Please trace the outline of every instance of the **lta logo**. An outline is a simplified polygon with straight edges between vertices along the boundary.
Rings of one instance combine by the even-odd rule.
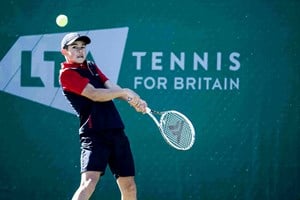
[[[22,36],[17,40],[1,61],[0,66],[0,89],[5,92],[64,111],[74,113],[72,109],[65,100],[58,82],[58,76],[61,62],[65,60],[60,52],[60,41],[66,33],[60,33],[56,34],[48,34],[40,35]],[[128,27],[120,28],[98,30],[87,30],[79,33],[87,35],[91,38],[92,43],[87,46],[88,54],[97,64],[101,69],[113,82],[117,82],[119,74],[128,32]]]

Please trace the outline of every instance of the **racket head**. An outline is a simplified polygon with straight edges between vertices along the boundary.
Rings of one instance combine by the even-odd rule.
[[[188,150],[193,146],[195,139],[195,131],[194,127],[192,123],[186,116],[179,112],[174,110],[169,110],[171,111],[164,111],[161,116],[160,121],[160,130],[163,137],[168,144],[175,148],[179,150]]]

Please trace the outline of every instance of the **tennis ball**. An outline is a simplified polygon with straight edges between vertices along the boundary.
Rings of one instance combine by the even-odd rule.
[[[65,27],[68,23],[68,17],[66,15],[62,14],[61,14],[57,16],[56,20],[56,24],[60,27]]]

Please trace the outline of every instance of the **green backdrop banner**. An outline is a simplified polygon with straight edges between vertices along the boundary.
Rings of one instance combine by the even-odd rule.
[[[60,53],[60,41],[65,33],[77,31],[89,35],[93,41],[88,47],[89,59],[94,60],[111,80],[123,86],[136,90],[154,110],[174,109],[184,113],[190,118],[196,128],[196,140],[192,149],[184,152],[173,149],[165,143],[154,123],[145,115],[137,113],[124,102],[115,101],[124,120],[136,161],[136,178],[139,200],[186,200],[190,199],[213,200],[238,199],[300,200],[300,96],[299,91],[300,70],[299,65],[300,39],[299,18],[300,2],[295,0],[255,1],[220,1],[216,0],[158,1],[64,1],[58,2],[47,0],[37,2],[21,0],[3,2],[0,9],[1,37],[0,91],[1,107],[0,119],[1,131],[0,160],[0,199],[70,199],[78,186],[80,179],[78,121],[73,111],[64,99],[58,84],[58,71],[63,58]],[[101,181],[91,199],[119,199],[120,195],[114,179],[108,171]],[[59,14],[67,14],[69,21],[66,27],[57,26],[55,20]]]

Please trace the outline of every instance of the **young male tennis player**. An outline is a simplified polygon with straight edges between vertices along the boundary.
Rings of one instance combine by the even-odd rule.
[[[80,123],[79,133],[81,145],[81,182],[79,187],[71,200],[86,200],[90,198],[95,189],[97,183],[100,179],[100,176],[104,175],[107,164],[115,177],[121,193],[121,200],[136,200],[137,196],[137,191],[134,178],[135,174],[134,162],[129,142],[127,137],[124,132],[124,125],[116,108],[112,100],[117,98],[125,100],[139,112],[146,112],[147,103],[143,100],[133,91],[129,89],[124,89],[109,80],[94,63],[86,60],[86,45],[92,43],[89,37],[75,33],[70,33],[65,35],[61,42],[61,52],[65,57],[66,61],[62,65],[59,78],[61,86],[66,97],[78,114]]]

